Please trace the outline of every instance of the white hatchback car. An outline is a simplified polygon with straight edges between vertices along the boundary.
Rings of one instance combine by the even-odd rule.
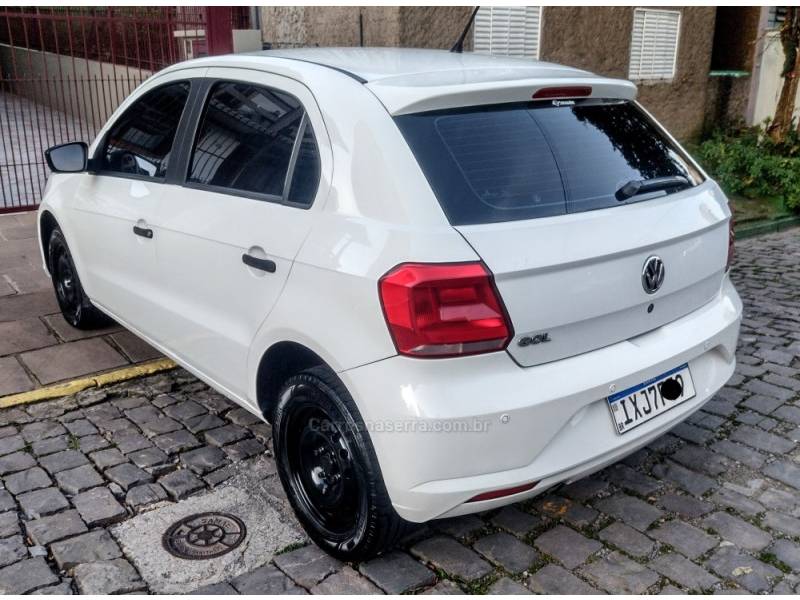
[[[732,256],[731,213],[720,189],[665,130],[635,102],[635,85],[555,64],[439,51],[384,49],[303,49],[206,58],[175,65],[152,76],[120,106],[89,149],[79,142],[50,149],[46,155],[53,171],[39,213],[41,251],[66,319],[76,327],[91,327],[108,314],[222,393],[272,423],[277,467],[292,506],[311,537],[328,552],[346,559],[369,557],[390,547],[410,523],[480,511],[524,499],[591,473],[642,447],[699,409],[732,376],[742,305],[727,275]]]

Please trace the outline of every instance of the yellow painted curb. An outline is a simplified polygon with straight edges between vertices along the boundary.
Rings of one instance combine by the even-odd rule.
[[[4,408],[46,400],[73,394],[88,388],[99,387],[128,380],[145,375],[149,375],[171,369],[177,366],[171,359],[164,358],[126,367],[113,371],[40,388],[26,392],[11,395],[0,398],[0,408]]]

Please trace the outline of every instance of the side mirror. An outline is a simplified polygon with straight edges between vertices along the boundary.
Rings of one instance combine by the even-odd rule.
[[[55,173],[73,173],[82,172],[87,169],[88,155],[88,147],[86,143],[82,142],[72,142],[48,148],[45,152],[45,159],[50,169]]]

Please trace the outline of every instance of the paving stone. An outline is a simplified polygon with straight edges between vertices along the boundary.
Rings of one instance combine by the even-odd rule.
[[[205,488],[205,484],[190,471],[186,469],[181,469],[172,472],[162,477],[159,482],[170,496],[175,500],[179,500]]]
[[[785,460],[781,460],[765,465],[762,473],[796,489],[800,490],[800,466]]]
[[[578,528],[584,528],[589,526],[596,520],[599,515],[598,511],[584,506],[569,499],[553,495],[549,495],[536,501],[535,506],[540,512],[549,517],[555,519],[559,519]]]
[[[436,585],[423,592],[422,595],[464,595],[464,591],[459,586],[453,582],[448,580],[440,580]]]
[[[126,457],[115,447],[95,452],[89,455],[90,459],[94,462],[98,469],[102,471],[108,468],[127,462]]]
[[[467,538],[485,527],[485,523],[474,514],[471,514],[458,517],[437,520],[431,525],[438,531],[443,532],[457,538]]]
[[[785,454],[792,450],[796,444],[789,440],[780,436],[746,425],[741,425],[731,433],[730,438],[733,441],[740,442],[757,449],[776,454]]]
[[[709,431],[684,422],[678,425],[672,429],[671,433],[687,441],[697,444],[702,445],[706,443],[714,437],[714,432]]]
[[[6,476],[6,475],[17,472],[27,470],[37,465],[36,461],[32,455],[22,451],[19,451],[0,457],[0,475]]]
[[[536,537],[534,544],[539,550],[555,558],[568,568],[572,569],[584,562],[593,554],[602,548],[602,544],[586,537],[563,525],[559,525]]]
[[[8,491],[0,489],[0,513],[15,508],[15,503],[14,499]]]
[[[151,447],[128,454],[127,458],[133,462],[137,466],[141,468],[146,468],[161,465],[169,461],[169,457],[162,451],[155,447]]]
[[[213,446],[203,446],[203,447],[180,454],[180,462],[197,474],[204,474],[219,468],[227,463],[225,452],[218,448]]]
[[[655,547],[655,543],[648,538],[631,527],[622,523],[615,522],[610,525],[599,532],[598,537],[605,542],[609,543],[630,555],[637,557],[645,557],[649,555]]]
[[[174,419],[181,421],[206,413],[206,409],[195,402],[191,400],[185,401],[173,404],[163,409],[165,414]]]
[[[489,587],[488,592],[489,595],[520,595],[531,594],[530,590],[529,590],[517,582],[507,577],[501,577]]]
[[[23,438],[28,442],[32,442],[65,434],[67,431],[63,425],[55,421],[44,420],[46,421],[38,421],[25,425],[20,432]]]
[[[680,555],[672,553],[668,553],[659,556],[649,564],[652,569],[668,578],[687,589],[694,591],[708,590],[720,580],[708,572],[706,570]]]
[[[492,572],[492,567],[474,552],[450,538],[442,536],[434,536],[416,544],[411,549],[411,553],[424,561],[432,564],[449,574],[459,577],[467,582],[486,575]]]
[[[129,463],[125,463],[109,468],[105,473],[106,477],[121,487],[126,491],[132,487],[142,483],[146,483],[152,481],[152,476],[144,470]]]
[[[792,512],[794,508],[800,504],[800,495],[791,492],[773,488],[769,488],[759,496],[759,501],[761,505],[768,508]]]
[[[216,486],[228,480],[237,473],[235,465],[228,465],[203,476],[203,480],[210,486]],[[279,490],[278,496],[285,499],[285,494],[280,486],[275,489]]]
[[[344,567],[342,570],[330,576],[311,589],[311,594],[348,594],[367,594],[372,595],[380,593],[380,590],[365,577],[360,575],[350,567]]]
[[[23,539],[20,535],[15,536],[0,540],[0,567],[4,567],[28,557],[28,551]]]
[[[248,573],[235,577],[230,583],[240,594],[261,595],[290,594],[305,594],[305,590],[295,585],[290,579],[274,566],[268,565],[258,568]]]
[[[66,470],[75,468],[89,463],[88,459],[80,452],[76,450],[67,450],[43,457],[39,461],[42,466],[52,475]]]
[[[343,563],[324,552],[318,547],[312,544],[292,551],[277,555],[274,559],[275,565],[300,585],[307,588],[311,588],[325,578],[343,567]]]
[[[125,499],[125,503],[132,508],[136,509],[166,500],[168,497],[166,492],[160,485],[152,483],[141,484],[128,490]]]
[[[82,418],[63,423],[69,433],[77,437],[81,437],[98,433],[97,429],[88,419]]]
[[[60,570],[69,571],[78,564],[115,559],[122,556],[122,552],[117,544],[106,530],[100,529],[54,543],[50,546],[53,557]]]
[[[663,487],[662,483],[623,464],[619,463],[605,470],[609,480],[618,486],[641,496],[648,496],[656,492]]]
[[[655,521],[663,516],[663,512],[647,503],[637,498],[623,494],[618,494],[596,502],[595,506],[607,515],[614,517],[627,524],[639,530],[645,530]]]
[[[26,522],[25,525],[28,536],[32,539],[35,544],[45,546],[55,541],[86,532],[87,528],[76,510],[69,510],[57,514]]]
[[[762,395],[774,398],[784,402],[791,400],[793,398],[794,394],[792,390],[772,384],[756,379],[752,379],[744,384],[742,387],[754,394]]]
[[[775,555],[777,559],[788,566],[796,572],[800,574],[800,544],[784,539],[778,539],[769,550],[769,551]]]
[[[44,456],[65,450],[69,447],[70,439],[66,435],[50,438],[31,443],[31,451],[38,457]]]
[[[754,469],[758,469],[764,464],[766,457],[761,453],[746,446],[732,442],[726,439],[715,443],[712,447],[714,451],[722,454],[736,461]]]
[[[225,453],[231,461],[240,461],[264,453],[266,449],[263,444],[262,444],[253,438],[248,438],[224,447]]]
[[[226,418],[235,424],[243,426],[251,425],[257,423],[262,422],[261,418],[252,413],[248,410],[244,408],[237,408],[226,413]]]
[[[359,571],[387,593],[392,594],[402,594],[423,588],[434,584],[436,580],[435,574],[423,565],[403,552],[395,551],[364,563],[359,566]],[[279,556],[276,560],[276,564],[280,567],[278,562]]]
[[[116,418],[118,419],[105,420],[96,422],[97,426],[102,432],[111,433],[129,432],[138,434],[137,426],[131,421],[126,418]]]
[[[57,341],[49,332],[42,322],[35,316],[7,322],[0,322],[0,356],[27,351],[55,344]]]
[[[761,550],[771,543],[772,539],[770,535],[747,522],[739,518],[724,512],[716,512],[704,518],[702,522],[704,527],[712,529],[724,539],[743,549],[755,552]]]
[[[15,495],[40,488],[49,487],[52,483],[51,479],[44,470],[37,466],[33,468],[4,477],[4,482],[8,491]]]
[[[41,588],[31,593],[33,594],[38,595],[57,595],[59,596],[72,595],[72,578],[68,578],[55,585]]]
[[[153,443],[166,453],[170,454],[174,454],[195,448],[201,445],[200,441],[192,434],[182,429],[174,432],[164,434],[153,438]]]
[[[219,447],[239,441],[249,436],[247,429],[237,425],[227,425],[214,429],[205,431],[203,434],[206,443]]]
[[[129,562],[119,557],[118,559],[81,564],[75,567],[73,574],[76,585],[81,594],[120,594],[145,590],[145,585]]]
[[[104,526],[118,521],[124,519],[127,515],[127,511],[119,503],[111,492],[105,487],[98,487],[76,495],[72,500],[81,517],[88,526]]]
[[[206,413],[189,418],[184,421],[187,429],[194,434],[198,434],[208,430],[217,428],[224,425],[225,421],[213,414]]]
[[[693,444],[687,444],[674,453],[670,458],[688,468],[695,468],[712,476],[717,476],[730,470],[731,466],[731,461],[724,456],[715,453],[703,447],[697,446]]]
[[[18,430],[15,426],[11,425],[5,426],[0,426],[0,439],[4,439],[12,436],[17,434]]]
[[[780,513],[773,511],[767,511],[763,518],[763,524],[768,527],[774,530],[796,538],[800,537],[800,519],[796,518]]]
[[[109,369],[127,364],[127,360],[118,353],[106,342],[100,338],[93,338],[56,345],[23,353],[18,356],[42,384],[47,384]]]
[[[586,565],[580,569],[579,573],[588,579],[600,588],[615,594],[642,594],[657,583],[659,579],[659,575],[643,565],[635,562],[618,552],[613,552],[607,556]]]
[[[164,414],[158,408],[146,403],[145,403],[123,411],[126,417],[138,425],[163,418]]]
[[[495,533],[479,539],[473,544],[473,548],[479,553],[492,562],[498,565],[508,572],[513,573],[520,573],[529,569],[534,562],[539,558],[539,554],[533,549],[508,533]]]
[[[110,442],[100,435],[90,435],[78,438],[78,447],[80,451],[87,455],[90,453],[106,448],[110,447]]]
[[[754,516],[764,511],[764,506],[742,494],[724,487],[722,487],[713,494],[710,499],[720,507],[729,507],[744,515],[750,516]]]
[[[4,456],[21,450],[25,447],[26,443],[22,436],[18,435],[12,435],[1,439],[0,440],[0,456]]]
[[[70,494],[74,495],[105,483],[103,477],[89,464],[75,468],[59,472],[55,476],[57,482],[61,489]]]
[[[21,561],[0,569],[0,594],[23,594],[39,588],[57,583],[59,579],[47,564],[44,558],[38,557]]]
[[[771,589],[771,581],[780,577],[781,573],[778,569],[763,563],[733,547],[728,546],[718,549],[709,559],[706,564],[711,570],[725,580],[732,581],[753,593],[760,593]]]
[[[236,595],[237,593],[236,589],[228,583],[217,583],[204,586],[188,593],[192,595]]]
[[[543,520],[539,517],[534,516],[524,512],[513,506],[506,506],[499,511],[491,520],[494,525],[504,529],[518,536],[524,536],[530,532],[543,524]]]
[[[670,461],[664,463],[655,465],[652,471],[654,476],[672,481],[682,489],[697,496],[701,496],[716,487],[716,483],[710,478]]]
[[[112,439],[118,450],[124,454],[144,449],[152,446],[151,442],[146,437],[134,430],[126,430],[114,432]]]
[[[697,528],[681,521],[674,520],[665,523],[649,533],[650,536],[659,541],[672,547],[685,556],[691,559],[699,557],[718,545],[718,540]]]
[[[183,426],[177,421],[168,417],[161,417],[161,418],[151,421],[143,423],[140,426],[143,432],[147,437],[151,438],[165,434],[182,430]]]
[[[784,401],[779,399],[773,398],[767,396],[756,394],[746,399],[741,406],[762,414],[767,415],[774,411],[784,403]]]
[[[699,517],[710,512],[714,509],[714,505],[691,496],[681,494],[669,493],[658,498],[657,502],[659,506],[668,511],[676,513],[683,518],[692,519]]]
[[[27,519],[33,519],[52,514],[64,509],[69,508],[69,503],[60,491],[54,487],[50,487],[32,491],[19,495],[18,499],[21,508]]]
[[[5,538],[17,534],[21,531],[18,516],[15,511],[11,511],[0,514],[0,538]]]

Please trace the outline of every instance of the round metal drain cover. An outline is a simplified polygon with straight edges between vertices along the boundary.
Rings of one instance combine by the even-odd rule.
[[[199,560],[213,558],[226,554],[239,546],[246,536],[246,527],[240,519],[230,514],[209,512],[188,516],[174,523],[164,534],[162,539],[164,548],[173,555],[182,559]]]

